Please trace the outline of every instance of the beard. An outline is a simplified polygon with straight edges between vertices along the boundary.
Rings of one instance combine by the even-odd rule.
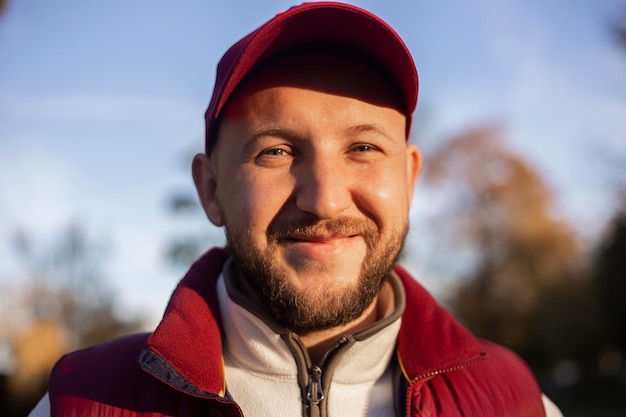
[[[268,246],[263,252],[249,243],[253,241],[247,229],[226,226],[226,235],[231,252],[243,276],[251,285],[258,295],[261,303],[276,321],[288,329],[300,334],[342,326],[356,320],[374,300],[395,264],[402,249],[408,229],[407,223],[399,230],[390,231],[385,238],[381,234],[372,219],[342,218],[322,221],[311,217],[302,217],[297,219],[281,220],[280,216],[269,225],[267,232]],[[290,282],[285,271],[277,263],[282,242],[295,239],[306,240],[313,237],[328,234],[340,236],[361,236],[366,242],[366,253],[361,263],[356,282],[349,285],[329,285],[307,290],[299,290]],[[299,264],[322,275],[328,272],[326,266],[304,260]]]

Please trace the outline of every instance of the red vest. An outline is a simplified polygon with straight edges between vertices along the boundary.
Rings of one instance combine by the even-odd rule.
[[[214,249],[197,261],[175,290],[161,322],[154,333],[132,335],[66,355],[55,366],[50,381],[49,390],[51,416],[242,416],[237,404],[223,397],[225,384],[221,352],[220,316],[215,285],[228,254],[223,250]],[[500,346],[476,339],[444,309],[402,268],[396,267],[405,287],[407,302],[398,341],[397,356],[406,380],[398,385],[398,394],[405,404],[407,416],[481,416],[533,417],[545,416],[540,390],[528,366],[513,353]]]

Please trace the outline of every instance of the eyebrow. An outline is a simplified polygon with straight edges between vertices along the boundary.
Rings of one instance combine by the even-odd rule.
[[[362,124],[350,127],[348,130],[349,132],[360,133],[367,133],[371,132],[383,137],[387,140],[392,140],[392,138],[388,132],[377,124],[370,123],[366,124]]]
[[[294,130],[288,128],[280,127],[272,127],[270,128],[266,128],[255,131],[250,135],[250,140],[256,140],[265,136],[280,137],[287,139],[297,140],[301,138],[301,135]]]
[[[265,137],[271,137],[282,138],[289,141],[297,141],[302,140],[300,135],[292,129],[277,127],[272,127],[268,128],[262,128],[251,132],[247,137],[241,148],[244,154],[254,153],[256,146],[261,139]]]

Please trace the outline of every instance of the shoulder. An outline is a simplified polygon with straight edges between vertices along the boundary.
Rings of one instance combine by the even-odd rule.
[[[107,342],[102,344],[96,345],[67,354],[60,359],[53,370],[53,377],[79,376],[82,374],[95,375],[105,375],[115,372],[119,372],[124,369],[130,367],[135,368],[135,358],[146,342],[150,334],[148,333],[141,333],[124,336]]]
[[[482,351],[484,352],[486,360],[479,364],[493,372],[500,374],[514,371],[518,375],[529,378],[536,383],[534,375],[527,363],[517,354],[511,350],[501,345],[486,340],[478,339]]]
[[[112,410],[127,410],[129,415],[135,415],[137,410],[147,409],[154,411],[151,415],[176,415],[176,408],[180,403],[180,394],[145,371],[137,364],[136,360],[150,334],[135,334],[115,339],[106,343],[94,346],[65,355],[55,366],[50,378],[49,393],[51,415],[111,415]]]
[[[467,372],[474,376],[478,375],[482,386],[485,391],[494,395],[499,394],[520,401],[530,401],[532,398],[538,405],[541,400],[541,390],[533,372],[525,361],[515,353],[509,349],[495,343],[483,340],[479,340],[480,347],[484,353],[485,359],[467,368]]]
[[[444,415],[454,416],[458,415],[473,416],[498,415],[517,416],[545,416],[541,390],[530,368],[518,355],[506,348],[490,342],[479,340],[483,354],[478,358],[457,367],[448,369],[424,379],[415,386],[416,394],[414,406],[423,409],[437,409],[439,404],[455,405],[448,408]]]
[[[90,347],[67,354],[58,361],[52,371],[49,383],[49,394],[54,407],[54,399],[65,396],[94,397],[106,390],[121,390],[130,388],[139,381],[146,378],[146,375],[136,363],[136,357],[145,344],[149,334],[135,334],[121,337],[102,344]]]

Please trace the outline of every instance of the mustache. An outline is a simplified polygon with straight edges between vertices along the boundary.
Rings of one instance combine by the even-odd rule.
[[[378,237],[378,230],[375,224],[371,219],[367,218],[344,217],[326,220],[322,220],[312,217],[298,217],[289,219],[279,218],[276,219],[269,225],[267,234],[270,240],[279,241],[287,239],[296,239],[307,240],[322,236],[353,236],[358,235],[362,236],[370,247],[374,245]]]

